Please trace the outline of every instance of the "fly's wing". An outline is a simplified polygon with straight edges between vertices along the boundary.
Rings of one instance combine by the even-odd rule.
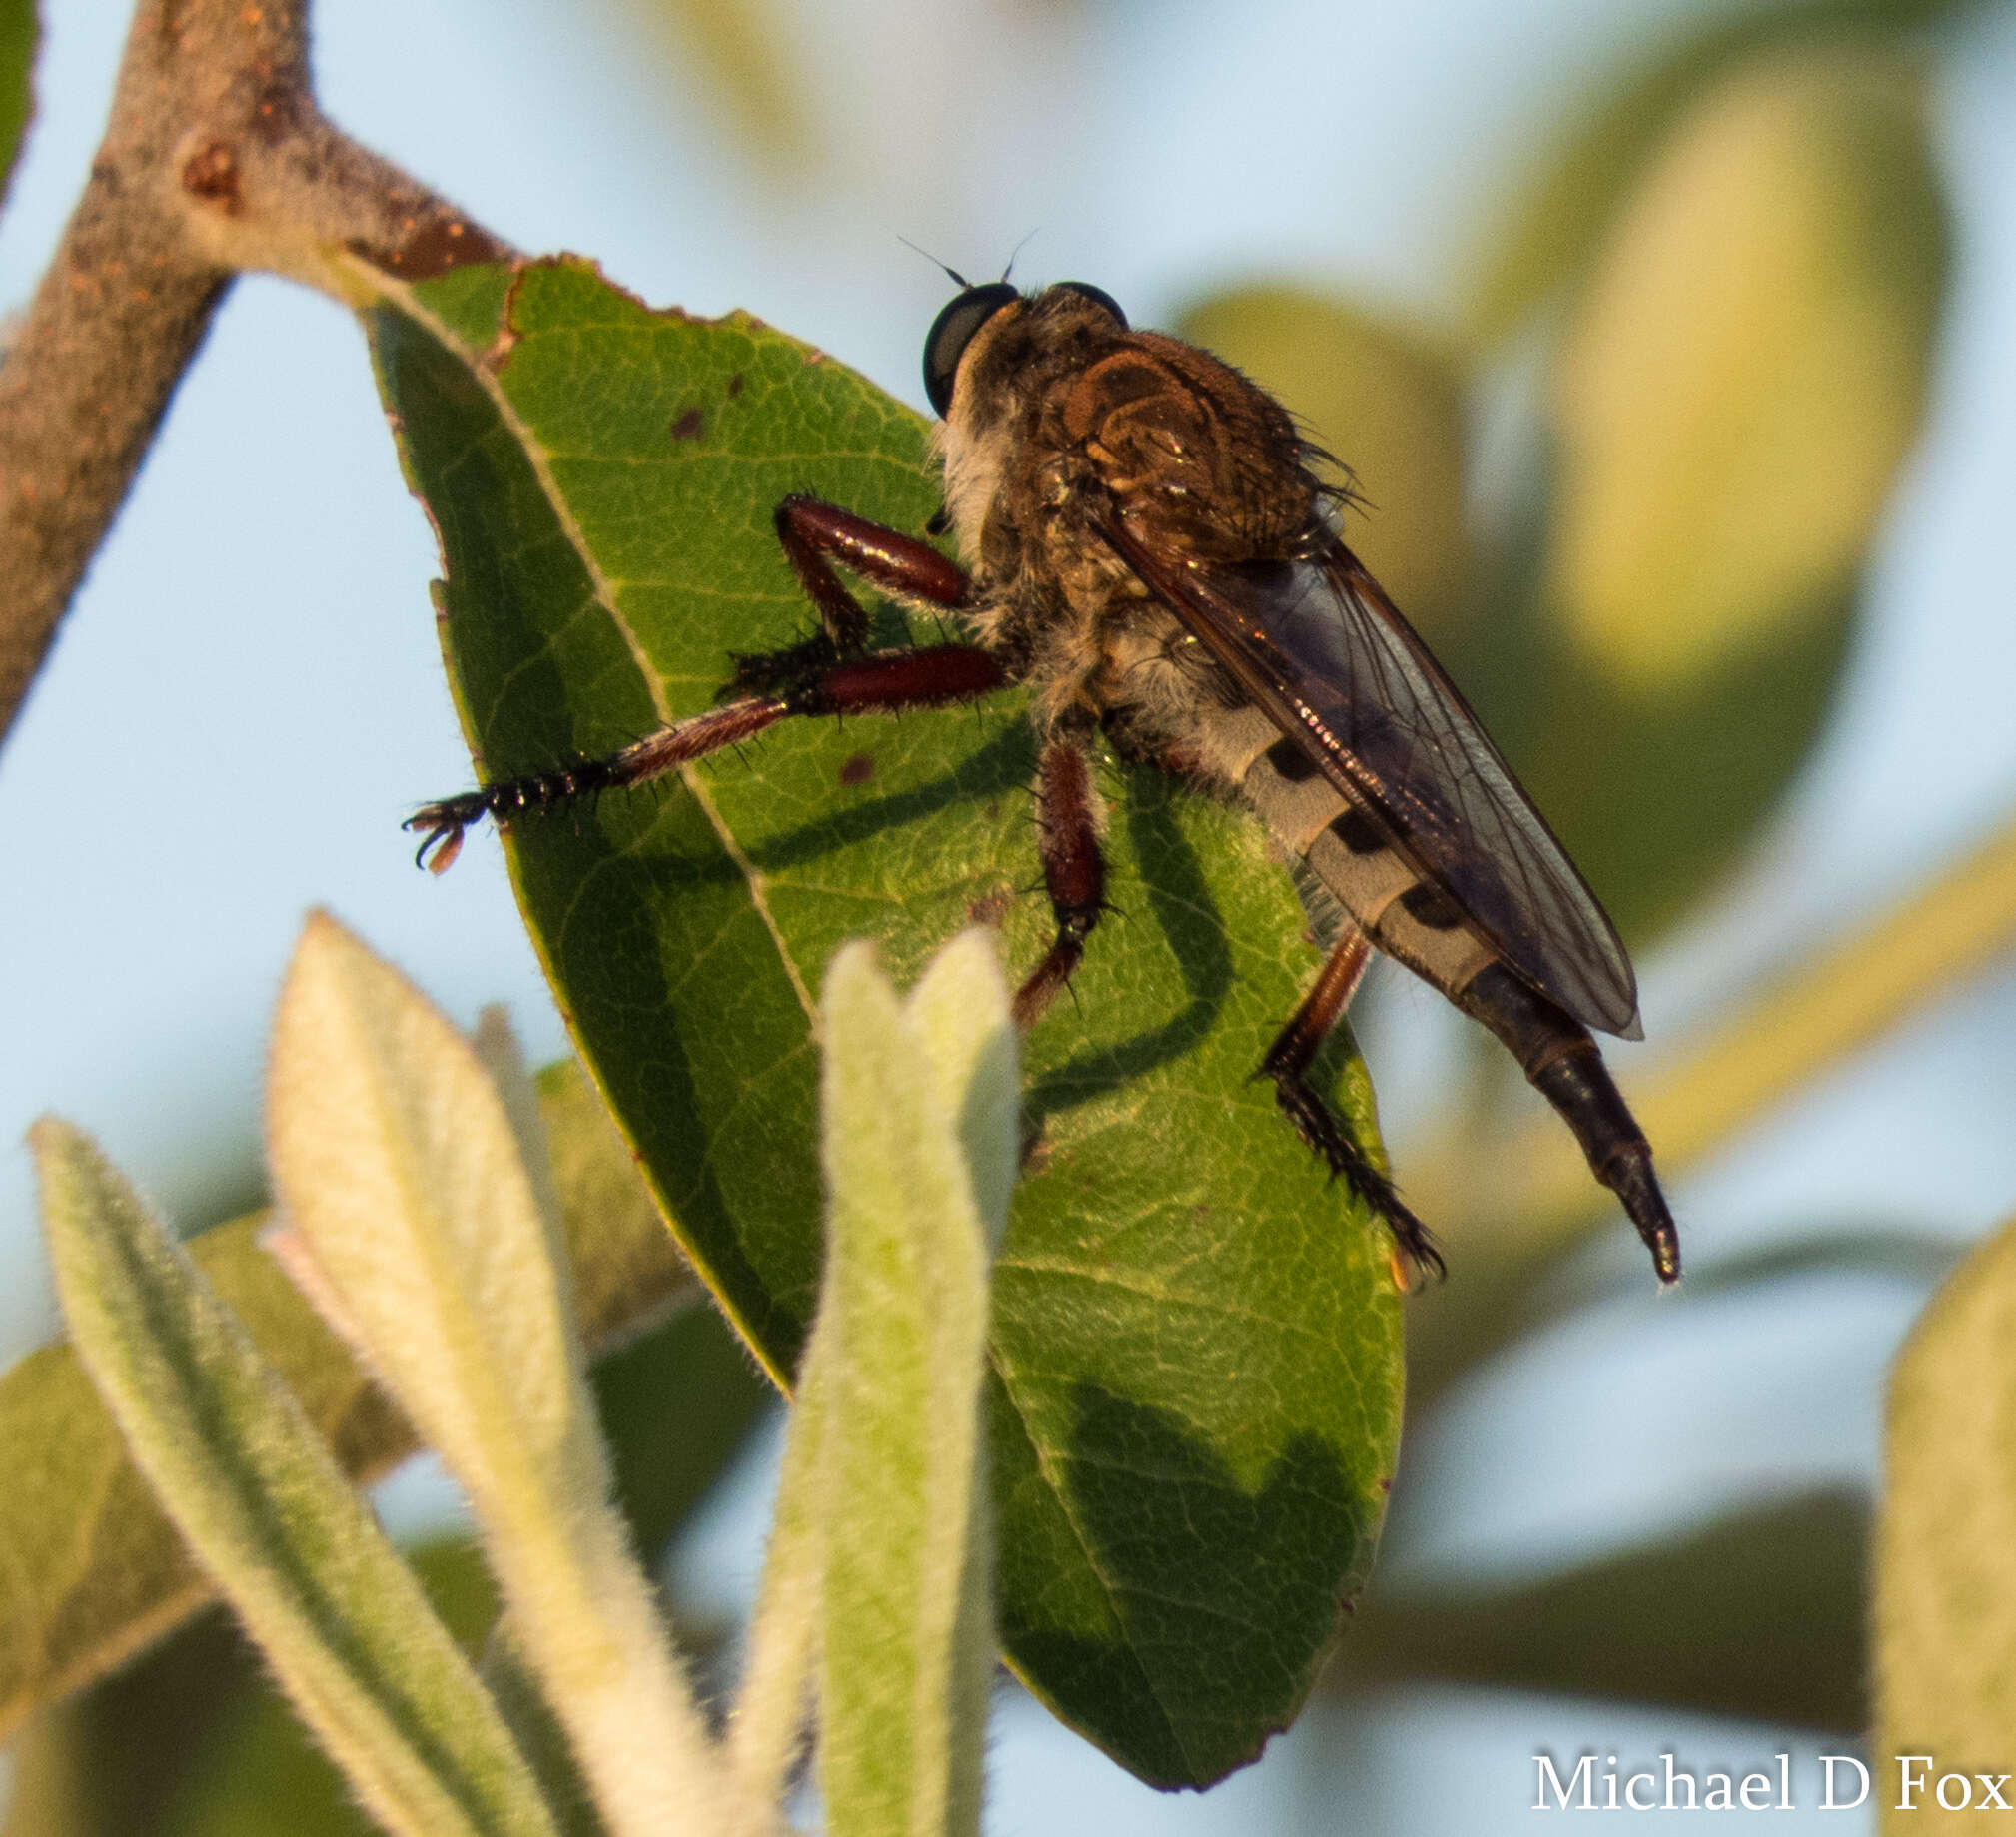
[[[1102,520],[1099,531],[1194,636],[1339,788],[1371,816],[1400,855],[1457,901],[1474,927],[1521,976],[1586,1026],[1628,1038],[1640,1037],[1634,972],[1610,921],[1461,695],[1416,633],[1341,541],[1310,560],[1203,568],[1149,550],[1116,515]]]

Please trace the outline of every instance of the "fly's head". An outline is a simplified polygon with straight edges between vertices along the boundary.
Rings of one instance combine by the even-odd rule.
[[[946,511],[966,561],[977,565],[989,557],[988,524],[1027,527],[1021,500],[1041,493],[1039,475],[1053,455],[1043,433],[1060,419],[1045,408],[1059,404],[1075,376],[1129,338],[1125,316],[1108,295],[1086,284],[1066,282],[1027,296],[1002,281],[966,289],[943,309],[926,340],[923,369],[927,395],[941,419],[935,438],[944,470]]]

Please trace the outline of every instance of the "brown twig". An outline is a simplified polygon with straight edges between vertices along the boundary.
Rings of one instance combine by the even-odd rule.
[[[307,0],[141,0],[131,27],[106,134],[86,186],[22,328],[0,367],[0,742],[4,739],[53,641],[59,621],[131,484],[175,389],[192,362],[235,272],[249,268],[279,272],[357,303],[360,271],[350,257],[411,280],[511,252],[454,208],[329,125],[314,103],[307,54]]]

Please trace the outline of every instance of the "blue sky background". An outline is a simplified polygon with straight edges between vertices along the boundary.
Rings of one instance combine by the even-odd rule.
[[[896,238],[989,273],[1033,230],[1017,275],[1097,280],[1149,325],[1221,280],[1300,276],[1437,325],[1448,321],[1475,242],[1566,113],[1736,0],[1429,0],[1407,8],[1324,0],[1064,7],[997,0],[775,0],[812,82],[819,176],[780,196],[678,59],[646,56],[612,0],[331,0],[319,9],[318,75],[332,115],[527,249],[579,249],[646,298],[708,313],[746,306],[918,402],[917,350],[946,283]],[[173,1213],[253,1178],[265,1019],[305,908],[327,904],[463,1018],[504,999],[538,1059],[563,1043],[488,838],[443,880],[414,873],[400,818],[469,776],[440,669],[426,587],[437,563],[428,523],[402,486],[355,325],[333,304],[258,279],[235,290],[0,764],[0,1365],[52,1331],[21,1132],[45,1108],[80,1121]],[[1878,541],[1867,626],[1824,748],[1720,904],[1641,966],[1653,1043],[1697,1026],[1753,974],[1885,903],[2016,804],[2016,602],[2006,549],[2016,462],[2016,8],[1986,9],[1945,57],[1938,130],[1960,222],[1960,260],[1930,427]],[[1411,1506],[1413,1568],[1532,1572],[1805,1478],[1874,1477],[1881,1369],[1921,1298],[1897,1282],[1844,1277],[1659,1308],[1638,1284],[1493,1367],[1422,1430],[1415,1458],[1439,1477]],[[1676,1742],[1696,1766],[1768,1764],[1774,1731],[1541,1699],[1411,1691],[1346,1725],[1312,1720],[1255,1771],[1207,1799],[1159,1800],[1015,1700],[999,1717],[995,1831],[1503,1830],[1531,1795],[1533,1747],[1648,1755]],[[1829,1078],[1678,1189],[1691,1260],[1853,1221],[1972,1236],[2016,1210],[2016,972],[2005,965]],[[20,304],[38,276],[100,133],[124,20],[109,0],[51,0],[39,119],[0,232],[0,310]],[[1389,990],[1369,1044],[1405,1167],[1408,1115],[1448,1011],[1412,985]],[[728,1596],[752,1569],[750,1480],[684,1555],[686,1587]],[[1655,1446],[1633,1426],[1660,1391],[1677,1398]],[[1622,1232],[1591,1260],[1592,1280],[1640,1255]]]

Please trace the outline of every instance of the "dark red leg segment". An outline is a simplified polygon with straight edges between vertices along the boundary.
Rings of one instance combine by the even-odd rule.
[[[1492,1030],[1517,1058],[1527,1077],[1567,1123],[1577,1139],[1597,1180],[1616,1194],[1650,1253],[1661,1285],[1677,1283],[1681,1264],[1676,1228],[1654,1173],[1649,1146],[1616,1088],[1588,1031],[1508,969],[1494,963],[1455,993],[1456,1003]]]
[[[1080,742],[1056,736],[1046,743],[1039,767],[1036,791],[1036,819],[1045,883],[1057,925],[1057,935],[1049,952],[1017,993],[1013,1013],[1018,1027],[1033,1026],[1068,982],[1083,958],[1084,944],[1104,910],[1105,866],[1099,842],[1090,761]]]
[[[1270,1078],[1275,1083],[1278,1104],[1305,1144],[1325,1160],[1334,1178],[1342,1176],[1357,1196],[1384,1217],[1413,1276],[1444,1276],[1447,1268],[1428,1230],[1399,1199],[1390,1179],[1374,1166],[1306,1077],[1321,1047],[1346,1010],[1369,961],[1370,945],[1363,934],[1353,929],[1342,938],[1324,964],[1311,991],[1267,1053],[1257,1076]]]
[[[467,827],[487,815],[504,826],[529,811],[563,806],[604,789],[636,787],[676,767],[738,743],[791,716],[890,711],[937,706],[981,696],[1004,684],[1003,667],[990,653],[965,644],[891,652],[826,667],[783,694],[744,697],[660,729],[606,757],[503,780],[472,792],[424,806],[404,826],[423,835],[416,859],[439,874],[453,864]]]
[[[779,502],[774,522],[787,558],[836,642],[844,644],[847,630],[866,633],[865,614],[837,580],[831,565],[835,561],[893,596],[950,608],[965,604],[969,585],[964,571],[928,543],[812,496],[791,494]]]

